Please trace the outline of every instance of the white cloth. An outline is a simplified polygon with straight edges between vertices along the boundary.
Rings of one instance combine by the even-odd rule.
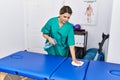
[[[80,61],[80,64],[78,64],[73,61],[70,63],[74,66],[81,66],[85,63],[82,61]]]

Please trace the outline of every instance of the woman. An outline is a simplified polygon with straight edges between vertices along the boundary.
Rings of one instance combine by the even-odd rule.
[[[75,54],[74,43],[75,45],[74,37],[74,33],[72,24],[68,22],[72,14],[72,11],[70,7],[68,6],[63,6],[60,10],[59,15],[58,17],[54,17],[48,20],[48,21],[44,26],[41,31],[42,33],[43,31],[43,37],[46,38],[46,43],[49,42],[53,45],[55,45],[45,50],[47,51],[49,55],[53,55],[60,56],[68,57],[69,50],[70,48],[70,52],[72,57],[72,61],[73,61],[78,64],[80,64],[80,62],[76,59]],[[54,41],[55,39],[56,41],[56,42]]]

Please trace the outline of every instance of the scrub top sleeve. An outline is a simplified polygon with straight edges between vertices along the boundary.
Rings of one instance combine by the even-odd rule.
[[[49,20],[43,27],[41,30],[42,33],[43,31],[43,34],[46,34],[50,35],[50,30],[51,24],[51,20]]]
[[[74,33],[73,28],[71,28],[68,34],[68,46],[72,46],[75,45]]]

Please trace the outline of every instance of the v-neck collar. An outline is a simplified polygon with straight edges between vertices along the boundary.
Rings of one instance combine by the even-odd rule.
[[[57,24],[59,29],[62,29],[67,22],[65,23],[61,26],[60,27],[59,21],[59,17],[57,17]]]

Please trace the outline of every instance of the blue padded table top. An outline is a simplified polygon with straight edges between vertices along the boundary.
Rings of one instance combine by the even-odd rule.
[[[19,75],[28,77],[33,78],[39,79],[44,78],[49,78],[51,75],[59,66],[66,58],[62,57],[59,57],[47,55],[33,52],[24,51],[20,51],[15,53],[14,53],[8,56],[1,59],[0,62],[0,71],[10,73]]]
[[[52,80],[84,80],[88,65],[89,62],[86,60],[80,60],[84,62],[84,64],[83,65],[78,67],[79,66],[75,66],[71,65],[71,58],[68,58],[68,59],[64,61],[61,65],[53,74],[50,78]]]
[[[109,63],[107,62],[94,61],[90,61],[90,63],[87,71],[86,78],[85,80],[120,80],[120,64]]]

